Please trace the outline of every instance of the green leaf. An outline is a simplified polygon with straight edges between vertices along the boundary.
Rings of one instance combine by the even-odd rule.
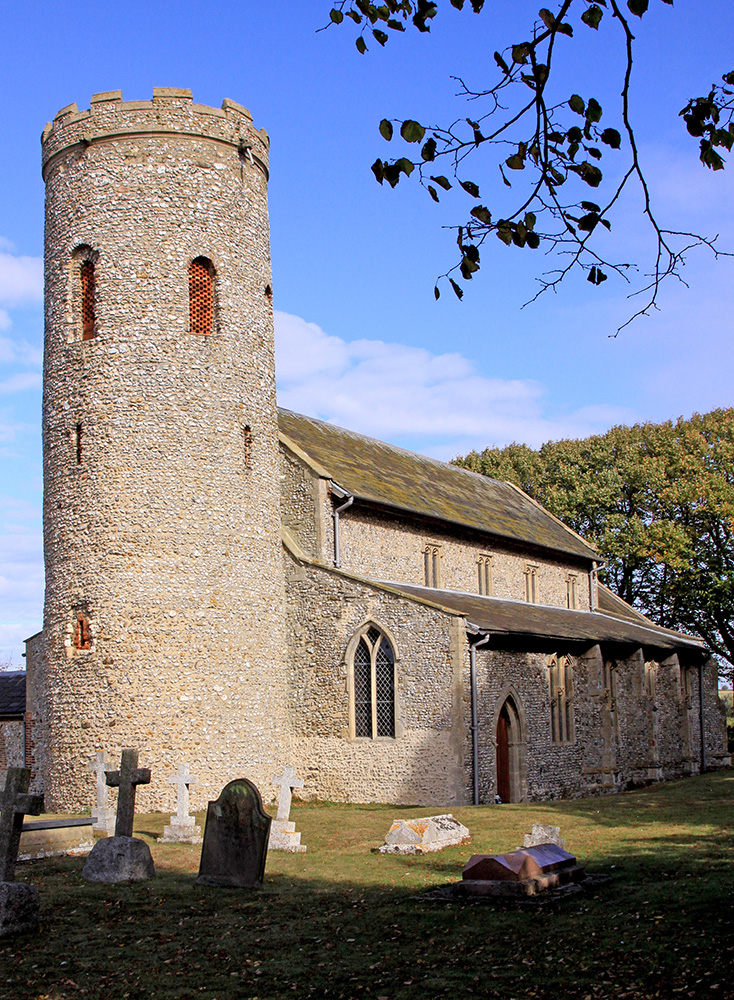
[[[540,244],[540,237],[534,232],[531,231],[527,233],[527,245],[532,249],[537,249]]]
[[[469,181],[460,182],[460,185],[467,193],[476,198],[479,197],[479,189],[477,185],[473,182]]]
[[[342,23],[344,16],[342,12],[336,9],[332,9],[330,12],[330,17],[332,22],[336,24]]]
[[[362,55],[367,51],[367,46],[364,40],[361,36],[357,38],[355,43],[358,50]]]
[[[553,29],[555,22],[555,18],[551,11],[546,8],[541,8],[539,12],[539,16],[545,25],[549,30]]]
[[[715,170],[723,169],[725,165],[723,158],[711,147],[704,149],[702,143],[702,148],[700,156],[700,160],[709,168]]]
[[[431,176],[430,179],[432,180],[445,190],[447,191],[451,189],[451,185],[447,178],[441,174],[437,176]]]
[[[572,126],[568,131],[567,136],[569,143],[578,143],[581,141],[583,134],[581,129],[577,126]]]
[[[434,296],[437,301],[440,297],[440,291],[437,285],[434,288]]]
[[[432,185],[427,185],[427,189],[432,198],[435,202],[439,202],[439,198],[437,193],[435,189]]]
[[[383,31],[375,28],[372,32],[373,36],[378,42],[382,46],[384,46],[389,36]]]
[[[412,173],[414,168],[414,164],[410,160],[406,158],[401,158],[395,161],[395,167],[400,171],[404,173],[408,176]]]
[[[496,233],[497,237],[504,243],[509,246],[512,242],[512,230],[506,225],[497,227]]]
[[[423,138],[425,134],[425,128],[417,122],[413,120],[406,120],[402,123],[400,132],[403,139],[408,142],[420,142]]]
[[[453,279],[449,279],[451,285],[458,299],[461,300],[463,297],[463,290],[459,286]]]
[[[574,93],[569,100],[569,106],[571,110],[578,114],[583,115],[585,111],[585,104],[582,98],[578,95]]]
[[[436,149],[436,142],[434,138],[429,138],[421,149],[421,156],[424,161],[432,161],[435,159]]]
[[[379,157],[373,164],[371,168],[378,182],[381,184],[383,183],[384,175],[384,165],[382,160]]]
[[[621,137],[619,132],[615,129],[611,128],[607,128],[602,132],[600,137],[602,142],[614,149],[619,149],[621,145]]]
[[[362,20],[361,15],[357,11],[348,11],[346,16],[350,17],[356,24],[360,24]]]
[[[588,154],[596,159],[601,159],[602,155],[601,151],[596,147],[585,147]]]
[[[460,263],[460,268],[462,276],[465,280],[471,280],[472,274],[479,270],[479,264],[465,256]]]
[[[578,228],[583,231],[591,233],[594,229],[600,220],[597,214],[592,212],[582,217],[578,222]]]
[[[581,16],[581,20],[596,31],[603,15],[601,8],[597,5],[593,3]]]
[[[525,159],[519,154],[514,154],[505,161],[505,163],[510,169],[517,170],[523,170],[525,167]]]
[[[628,0],[627,6],[631,13],[639,17],[642,17],[644,13],[648,10],[649,0]]]
[[[392,140],[393,134],[393,126],[391,122],[387,119],[383,119],[380,123],[379,128],[380,134],[388,141]]]
[[[534,213],[529,212],[525,214],[524,220],[524,224],[529,233],[534,229],[536,221],[536,217]]]
[[[581,208],[588,212],[594,212],[598,213],[601,211],[600,206],[594,203],[587,201],[581,201]]]
[[[517,64],[525,64],[527,63],[530,50],[529,44],[524,42],[516,45],[513,45],[511,50],[512,52],[513,62]]]
[[[598,187],[602,179],[602,172],[598,167],[594,166],[585,160],[577,169],[581,177],[589,186]]]
[[[452,6],[458,10],[462,10],[464,5],[465,0],[450,0]]]
[[[587,277],[587,281],[598,286],[600,284],[607,279],[607,275],[600,269],[595,266],[591,268]]]
[[[486,225],[491,225],[491,213],[486,207],[479,205],[481,206],[476,206],[471,209],[470,214],[480,222]]]
[[[602,109],[599,103],[592,97],[587,104],[585,116],[588,122],[598,122],[602,116]]]

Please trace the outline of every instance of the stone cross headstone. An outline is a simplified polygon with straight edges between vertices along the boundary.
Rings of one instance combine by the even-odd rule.
[[[111,769],[111,764],[106,753],[99,751],[89,762],[90,770],[95,774],[96,784],[96,806],[92,809],[93,830],[111,836],[114,832],[115,820],[115,812],[108,804],[108,786],[106,782],[106,775]]]
[[[189,787],[198,780],[190,774],[187,763],[180,763],[176,773],[169,776],[168,782],[176,787],[177,803],[177,810],[176,815],[171,817],[170,825],[164,826],[163,836],[157,839],[161,842],[176,842],[201,843],[201,828],[196,825],[194,816],[189,815]]]
[[[24,814],[39,815],[43,809],[43,796],[28,794],[31,772],[26,768],[8,768],[3,792],[0,798],[0,936],[35,931],[39,924],[40,896],[34,887],[13,881]]]
[[[269,845],[269,849],[289,851],[295,853],[301,853],[306,851],[306,846],[300,844],[301,834],[296,832],[295,823],[289,820],[293,788],[304,788],[304,780],[296,778],[294,768],[286,765],[281,776],[276,776],[273,780],[275,785],[280,787],[277,816],[271,827]]]
[[[135,805],[135,791],[138,784],[148,784],[152,777],[148,768],[138,768],[138,750],[127,748],[122,751],[120,770],[106,772],[105,778],[107,786],[118,787],[117,813],[114,836],[99,840],[92,850],[82,871],[82,876],[89,881],[112,883],[143,880],[155,876],[155,870],[149,848],[145,842],[132,836]]]
[[[31,773],[30,769],[12,767],[7,770],[5,786],[0,803],[0,881],[13,883],[24,814],[39,815],[43,809],[43,795],[33,795],[28,793]]]
[[[150,769],[137,767],[138,761],[138,750],[127,748],[122,750],[120,770],[106,772],[106,782],[108,786],[118,787],[118,797],[115,830],[115,836],[132,837],[135,806],[136,785],[150,783],[151,777]]]
[[[227,784],[216,801],[209,802],[198,879],[199,884],[214,886],[253,887],[261,884],[263,879],[271,820],[263,808],[259,791],[253,783],[246,779],[236,779]]]

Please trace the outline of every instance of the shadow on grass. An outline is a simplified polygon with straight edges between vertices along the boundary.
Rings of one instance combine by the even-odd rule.
[[[42,933],[0,942],[0,998],[58,1000],[63,997],[240,1000],[288,997],[373,998],[501,997],[506,998],[598,998],[713,997],[730,995],[727,976],[734,954],[732,931],[732,872],[731,781],[702,777],[683,787],[668,786],[604,800],[454,810],[472,830],[473,844],[420,858],[372,854],[394,815],[426,810],[299,804],[292,813],[308,847],[307,855],[269,854],[264,887],[249,892],[197,886],[198,847],[150,843],[159,875],[151,882],[116,886],[88,884],[81,878],[82,858],[49,859],[19,866],[18,877],[37,886],[42,896]],[[522,841],[518,834],[537,821],[554,822],[590,870],[612,873],[612,882],[602,889],[543,909],[426,903],[420,891],[458,877],[466,858],[484,845],[506,851]],[[166,817],[141,817],[140,827],[156,837]]]

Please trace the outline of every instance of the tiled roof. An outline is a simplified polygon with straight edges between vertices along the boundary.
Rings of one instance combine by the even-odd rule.
[[[0,672],[0,718],[10,716],[21,716],[25,713],[26,697],[26,676],[25,672],[14,671],[16,672]]]
[[[505,539],[575,556],[587,560],[599,560],[599,555],[591,546],[516,487],[443,462],[420,455],[318,420],[281,409],[278,414],[281,433],[301,450],[318,470],[360,500],[484,532]]]
[[[642,624],[637,621],[607,614],[602,611],[588,612],[442,590],[402,583],[384,581],[383,585],[393,590],[437,604],[466,618],[468,623],[497,636],[509,637],[514,636],[567,642],[613,643],[646,647],[671,654],[682,649],[702,655],[708,652],[706,645],[699,639],[657,627],[653,623]]]

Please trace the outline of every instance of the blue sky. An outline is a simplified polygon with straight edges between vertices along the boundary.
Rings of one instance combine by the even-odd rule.
[[[490,78],[493,50],[521,39],[537,3],[490,1],[481,17],[444,6],[429,37],[408,33],[360,57],[348,28],[316,32],[328,19],[329,2],[285,0],[197,3],[103,2],[84,6],[31,0],[5,9],[0,47],[0,483],[0,659],[20,664],[21,640],[41,627],[43,583],[41,522],[40,381],[43,331],[42,302],[43,186],[39,169],[41,129],[59,108],[74,101],[83,109],[93,93],[121,88],[126,99],[149,99],[154,86],[190,87],[197,102],[219,106],[226,96],[245,104],[271,136],[270,210],[278,351],[279,400],[282,404],[444,459],[486,445],[586,435],[620,422],[661,420],[732,404],[734,266],[698,251],[683,272],[689,287],[671,284],[661,296],[661,312],[610,338],[631,311],[624,284],[611,280],[597,290],[579,277],[525,309],[521,305],[535,293],[540,255],[496,245],[484,255],[482,270],[459,303],[449,291],[434,302],[433,280],[454,262],[454,236],[441,227],[462,219],[472,202],[454,191],[437,207],[415,184],[380,189],[368,168],[375,158],[393,152],[378,135],[379,119],[411,117],[429,124],[476,112],[456,104],[454,74],[481,88]],[[650,14],[636,25],[638,40],[633,114],[659,214],[676,228],[700,230],[734,250],[731,212],[734,171],[704,171],[676,113],[733,66],[734,6],[727,0],[679,0],[674,8],[652,0]],[[597,96],[605,108],[604,124],[620,126],[613,108],[620,64],[607,19],[597,35],[579,25],[559,82],[562,91]],[[636,196],[625,200],[609,243],[622,256],[642,260],[650,247]],[[496,173],[481,165],[469,173],[490,194]]]

